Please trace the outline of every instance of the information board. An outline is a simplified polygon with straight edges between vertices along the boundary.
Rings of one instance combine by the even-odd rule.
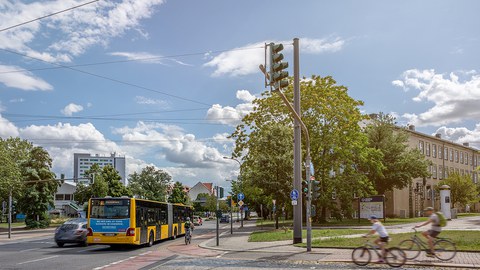
[[[359,217],[361,218],[368,219],[371,215],[375,216],[380,219],[381,218],[385,218],[384,205],[385,201],[385,197],[383,196],[373,196],[365,198],[360,198],[359,201],[359,210],[360,214]]]

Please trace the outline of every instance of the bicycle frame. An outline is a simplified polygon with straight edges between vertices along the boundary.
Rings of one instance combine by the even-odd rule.
[[[369,239],[367,239],[365,245],[364,243],[364,247],[370,250],[373,250],[380,258],[384,256],[381,254],[381,250],[378,246],[378,248],[371,243]],[[385,248],[386,250],[389,248]]]

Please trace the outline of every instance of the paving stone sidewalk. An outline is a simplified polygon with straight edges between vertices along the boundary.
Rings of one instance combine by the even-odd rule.
[[[291,240],[285,241],[263,242],[248,242],[249,235],[254,231],[258,231],[254,221],[246,222],[244,228],[236,228],[232,236],[229,230],[221,234],[220,245],[216,247],[216,240],[212,239],[202,242],[199,246],[206,249],[210,249],[229,253],[242,252],[283,254],[280,258],[287,260],[306,262],[351,262],[351,255],[352,249],[324,248],[313,248],[311,252],[307,253],[305,249],[293,246]],[[445,267],[460,268],[467,268],[480,269],[480,253],[472,252],[459,252],[451,261],[443,262],[436,259],[428,258],[423,252],[416,260],[407,262],[407,264],[419,266]],[[405,228],[397,228],[395,232],[402,232],[409,231],[412,226],[405,226]],[[359,235],[350,235],[344,237],[358,237]],[[372,261],[377,259],[372,257]]]

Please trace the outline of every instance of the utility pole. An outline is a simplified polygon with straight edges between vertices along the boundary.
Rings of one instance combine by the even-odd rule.
[[[301,191],[302,187],[302,168],[301,164],[302,159],[301,150],[301,130],[300,123],[295,117],[294,122],[294,169],[293,167],[294,175],[294,179],[293,186],[295,190]],[[299,115],[301,115],[300,97],[299,68],[299,39],[295,37],[293,41],[294,59],[294,63],[293,67],[294,71],[294,106],[295,112]],[[297,200],[297,205],[293,206],[293,214],[294,218],[293,227],[293,244],[302,243],[302,195]]]
[[[233,234],[233,192],[230,198],[230,228],[231,226],[230,230],[231,234]]]
[[[9,191],[8,208],[8,237],[10,240],[11,236],[12,216],[12,191],[11,187]]]
[[[216,246],[219,246],[219,212],[219,187],[217,184],[216,189],[216,223]]]

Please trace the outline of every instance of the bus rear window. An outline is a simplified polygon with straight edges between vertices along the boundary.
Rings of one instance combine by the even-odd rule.
[[[130,200],[112,199],[93,199],[91,202],[90,218],[107,219],[120,219],[129,218],[130,207]]]

